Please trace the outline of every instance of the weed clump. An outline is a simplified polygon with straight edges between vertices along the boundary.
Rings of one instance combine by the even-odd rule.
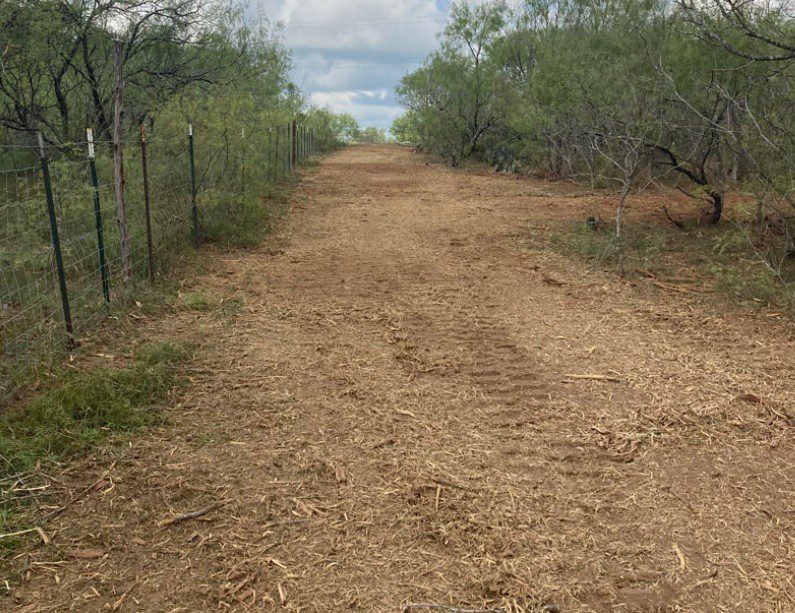
[[[182,303],[185,309],[192,311],[202,311],[200,312],[209,311],[212,307],[212,303],[205,295],[199,292],[193,292],[182,295]]]
[[[750,233],[746,225],[740,224],[718,228],[687,227],[667,230],[645,224],[633,224],[618,240],[611,228],[586,223],[578,224],[551,236],[550,245],[554,250],[567,255],[573,255],[604,267],[626,273],[639,272],[645,276],[667,275],[676,277],[689,276],[691,281],[720,292],[732,300],[767,305],[776,305],[792,312],[795,302],[795,269],[785,256],[774,262],[766,259],[749,237]]]
[[[552,245],[555,249],[564,253],[575,254],[587,260],[603,265],[609,265],[623,263],[625,267],[649,269],[653,267],[666,250],[666,240],[662,232],[648,229],[628,228],[621,238],[617,238],[611,228],[603,227],[592,228],[585,224],[578,225],[567,232],[553,235],[551,239]]]

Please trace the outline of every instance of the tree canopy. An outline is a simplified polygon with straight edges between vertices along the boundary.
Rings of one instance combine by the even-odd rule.
[[[394,124],[393,132],[399,140],[409,141],[454,163],[475,156],[503,168],[542,168],[552,176],[613,182],[626,187],[661,178],[671,181],[696,201],[708,203],[712,222],[721,220],[725,193],[732,184],[743,184],[770,198],[792,203],[795,174],[793,67],[795,60],[795,24],[790,3],[730,0],[527,0],[517,9],[498,0],[471,7],[465,3],[453,4],[451,21],[442,36],[438,50],[431,54],[420,68],[404,77],[397,92],[408,113]]]
[[[219,99],[235,107],[248,105],[249,120],[255,111],[269,121],[295,116],[305,108],[303,97],[289,79],[290,53],[282,46],[280,28],[265,21],[259,28],[244,24],[240,8],[233,1],[203,0],[4,0],[0,5],[0,126],[7,142],[30,141],[30,132],[41,131],[48,142],[62,147],[84,139],[85,127],[92,126],[99,140],[109,140],[113,120],[114,40],[123,41],[122,69],[125,82],[125,119],[130,126],[148,122],[155,128],[158,116],[175,105],[200,122],[199,114],[213,110],[223,114]],[[314,124],[342,143],[349,138],[350,125],[343,126],[332,114],[313,110]]]

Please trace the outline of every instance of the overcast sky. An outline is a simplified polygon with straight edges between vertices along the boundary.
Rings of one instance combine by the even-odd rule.
[[[394,88],[404,73],[414,67],[437,46],[436,33],[444,28],[450,0],[250,0],[249,12],[253,17],[259,15],[284,23],[285,44],[293,52],[293,78],[314,104],[330,108],[333,112],[346,112],[352,114],[362,126],[373,125],[387,129],[402,110],[395,99]]]

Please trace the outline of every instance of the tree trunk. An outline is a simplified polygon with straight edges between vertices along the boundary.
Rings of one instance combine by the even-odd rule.
[[[621,228],[622,216],[625,206],[626,200],[628,196],[630,189],[630,182],[628,181],[623,185],[620,199],[616,214],[615,227],[616,238],[619,239],[621,236]]]
[[[558,179],[562,177],[562,155],[560,155],[560,139],[555,138],[551,139],[550,146],[551,150],[550,163],[551,178]]]
[[[737,183],[739,179],[739,173],[740,157],[736,149],[740,145],[739,140],[736,135],[737,133],[737,125],[734,108],[734,104],[730,99],[727,103],[727,125],[729,133],[731,134],[735,144],[735,148],[731,153],[731,180],[733,183]]]
[[[64,94],[60,77],[53,80],[53,90],[56,98],[56,102],[61,122],[61,133],[60,137],[62,143],[68,142],[71,136],[69,122],[69,111],[67,101]]]
[[[711,224],[718,224],[721,220],[724,204],[724,193],[721,191],[714,190],[709,193],[709,195],[712,201],[713,209],[711,220]]]
[[[124,145],[123,138],[123,104],[124,82],[122,72],[122,41],[116,40],[114,44],[114,65],[115,83],[114,106],[114,130],[113,139],[115,188],[117,217],[120,235],[120,251],[124,280],[129,282],[132,278],[131,241],[128,229],[125,200],[124,187],[123,160]]]
[[[87,75],[90,87],[92,101],[94,108],[94,120],[96,123],[97,133],[100,140],[109,140],[110,132],[110,123],[99,89],[98,83],[90,56],[90,52],[88,46],[88,39],[85,35],[82,40],[82,51]]]

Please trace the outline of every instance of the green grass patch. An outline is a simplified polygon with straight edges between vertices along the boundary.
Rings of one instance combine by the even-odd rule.
[[[593,229],[584,224],[578,224],[566,232],[552,234],[551,244],[557,251],[567,254],[574,254],[585,259],[602,265],[621,266],[625,269],[640,268],[651,270],[657,266],[660,259],[666,250],[666,239],[662,232],[649,229],[636,228],[626,229],[621,239],[617,239],[612,229],[602,228]]]
[[[202,240],[224,247],[239,247],[250,248],[259,244],[270,229],[267,201],[249,194],[229,196],[219,190],[207,190],[202,197],[203,214],[201,222]]]
[[[182,295],[182,304],[185,309],[193,311],[209,311],[212,307],[212,303],[205,295],[200,292],[192,292]]]
[[[298,175],[288,175],[275,184],[264,184],[256,188],[231,196],[219,189],[207,190],[202,194],[200,209],[201,213],[202,240],[223,247],[252,248],[258,246],[271,231],[277,219],[281,216],[286,204],[286,198],[300,180]]]
[[[764,304],[774,304],[791,308],[795,303],[795,285],[788,284],[783,285],[769,269],[758,267],[750,274],[747,266],[743,267],[714,264],[708,268],[714,280],[715,288],[720,291],[738,298],[743,301],[752,301]]]
[[[567,255],[573,255],[620,273],[631,273],[638,269],[664,276],[679,277],[683,275],[693,278],[695,283],[706,283],[735,302],[749,302],[781,308],[795,314],[795,258],[780,260],[776,272],[760,254],[760,248],[751,243],[753,228],[728,223],[712,227],[688,227],[683,230],[642,224],[625,224],[624,236],[618,240],[610,227],[589,228],[586,224],[578,224],[550,236],[549,243],[554,250]]]
[[[8,410],[0,418],[0,463],[4,474],[20,473],[33,469],[37,464],[46,465],[88,451],[111,434],[130,430],[158,422],[162,418],[157,406],[166,399],[169,392],[178,382],[178,366],[190,358],[192,351],[189,346],[165,342],[141,345],[130,363],[124,367],[98,368],[82,371],[63,370],[53,376],[47,386],[25,405]]]
[[[160,409],[170,391],[180,382],[179,367],[191,357],[193,349],[189,345],[159,342],[140,346],[129,364],[122,367],[104,367],[80,371],[64,369],[49,375],[47,384],[28,402],[7,410],[0,415],[0,456],[2,496],[0,500],[0,532],[7,534],[31,528],[36,523],[29,497],[15,498],[13,484],[23,484],[25,488],[46,485],[38,468],[46,469],[54,464],[89,452],[106,442],[138,428],[162,422],[163,415]],[[0,560],[8,558],[28,538],[38,538],[35,534],[0,539]]]

